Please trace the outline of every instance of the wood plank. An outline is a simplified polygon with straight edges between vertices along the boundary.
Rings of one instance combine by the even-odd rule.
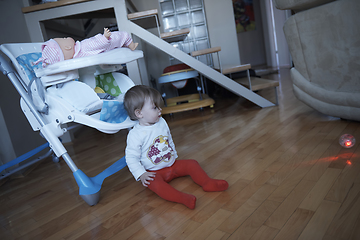
[[[228,238],[230,234],[223,232],[219,230],[215,230],[214,232],[210,234],[207,238],[207,240],[217,240],[228,239]]]
[[[256,193],[267,181],[273,174],[273,173],[268,172],[264,172],[255,179],[247,186],[237,194],[229,201],[223,206],[224,209],[235,212],[238,209]]]
[[[315,212],[304,209],[297,208],[297,209],[292,215],[285,225],[276,236],[273,240],[284,240],[282,239],[290,240],[294,240],[298,239],[299,236],[310,220],[313,216]]]
[[[197,197],[197,206],[195,210],[190,210],[184,206],[180,204],[178,204],[171,209],[173,209],[182,213],[175,219],[173,219],[173,224],[164,225],[164,226],[156,230],[156,232],[170,239],[174,238],[178,235],[182,235],[182,231],[189,221],[198,223],[199,227],[202,223],[192,220],[193,216],[199,212],[207,208],[208,204],[214,201],[220,193],[211,194],[205,193],[201,190],[201,193],[200,191],[190,192],[193,194]],[[184,238],[193,231],[189,231],[186,236],[182,237]],[[187,189],[186,192],[190,193]]]
[[[200,227],[201,227],[201,223],[196,222],[191,220],[188,220],[182,225],[172,234],[166,237],[169,239],[186,239],[189,235],[195,231]]]
[[[353,229],[352,231],[351,229],[351,235],[350,239],[353,240],[355,240],[360,239],[360,218],[358,218]]]
[[[317,211],[316,210],[319,206],[334,183],[341,172],[341,170],[337,169],[333,169],[329,168],[319,180],[305,198],[300,205],[299,208],[306,209],[313,211]]]
[[[160,235],[163,236],[167,237],[171,235],[176,231],[183,228],[181,227],[188,221],[189,221],[192,215],[196,213],[192,212],[187,211],[184,215],[184,210],[173,207],[164,212],[162,215],[166,216],[170,216],[168,221],[166,221],[166,225],[162,224],[158,226],[155,232]],[[198,227],[201,224],[195,221]],[[198,209],[194,210],[197,211]]]
[[[191,217],[191,219],[197,222],[203,223],[204,222],[208,219],[220,208],[226,203],[230,201],[235,196],[243,189],[247,186],[249,182],[245,180],[241,179],[235,183],[231,184],[228,180],[229,184],[229,188],[225,192],[221,194],[208,204],[202,209],[198,211],[195,215]]]
[[[226,219],[233,213],[231,212],[226,210],[220,209],[214,214],[198,228],[194,231],[188,236],[184,239],[207,239],[208,236],[212,233],[213,233],[216,228]]]
[[[215,53],[221,51],[221,47],[211,47],[213,48],[208,48],[204,49],[191,52],[191,56],[194,57],[207,54]]]
[[[352,164],[353,158],[348,159],[349,158],[345,158],[348,160],[345,161],[350,161],[351,164],[347,163],[347,165],[341,173],[340,175],[333,186],[330,190],[325,198],[327,200],[332,201],[343,202],[347,196],[349,191],[354,185],[354,183],[360,171],[360,164],[356,163]]]
[[[305,177],[307,180],[314,181],[318,181],[327,169],[331,163],[333,161],[337,159],[336,155],[337,156],[341,150],[341,148],[338,143],[334,141],[328,140],[331,141],[331,144],[325,151],[321,156],[312,166],[310,170],[306,175]]]
[[[77,235],[75,234],[81,235],[87,232],[91,229],[95,229],[101,225],[96,217],[90,215],[85,217],[79,221],[76,222],[66,227],[53,232],[54,233],[47,238],[48,239],[60,239],[62,238],[67,240],[68,236],[72,236]]]
[[[352,184],[349,192],[346,198],[339,209],[326,232],[326,236],[336,239],[350,239],[353,231],[357,229],[356,223],[359,218],[360,214],[360,183],[355,183],[357,184]],[[357,235],[359,234],[354,234]]]
[[[248,180],[252,181],[253,180],[257,177],[271,164],[283,153],[280,152],[273,152],[266,157],[262,159],[260,159],[254,158],[253,161],[247,162],[243,167],[238,170],[239,173],[243,173],[243,174],[242,178]],[[268,149],[271,149],[272,145],[271,147],[270,145]],[[256,162],[256,164],[253,163]]]
[[[45,204],[40,208],[39,208],[34,212],[30,212],[27,214],[34,214],[32,218],[29,218],[26,224],[22,222],[18,226],[17,223],[14,227],[22,236],[27,235],[34,231],[38,231],[39,227],[55,219],[59,218],[64,214],[73,209],[78,207],[81,203],[79,198],[77,205],[70,199],[65,196],[61,196],[55,201],[47,203],[49,204]],[[66,206],[66,210],[62,209]],[[52,207],[48,206],[51,205]]]
[[[120,239],[122,238],[127,239],[131,237],[153,221],[157,219],[157,217],[163,213],[165,211],[172,207],[174,203],[169,202],[165,202],[165,203],[149,212],[147,212],[143,215],[144,214],[138,215],[142,217],[137,218],[133,218],[135,221],[129,225],[127,223],[125,228],[118,228],[122,225],[115,225],[106,231],[104,233],[104,238],[109,239]],[[123,223],[127,222],[127,218],[123,218],[125,219],[122,219]],[[91,231],[89,234],[87,240],[91,235]]]
[[[3,239],[11,239],[20,238],[21,236],[20,234],[15,231],[12,230],[14,229],[6,229],[2,226],[0,226],[0,235],[1,235]]]
[[[220,230],[228,233],[232,233],[248,219],[248,217],[252,215],[256,210],[267,198],[274,190],[277,187],[273,186],[264,184],[253,196],[252,196],[242,205],[220,225],[218,229]]]
[[[298,239],[301,240],[315,240],[322,239],[333,218],[338,210],[340,206],[340,203],[332,202],[324,200],[320,205],[318,210],[315,213],[304,230],[301,234]]]
[[[312,188],[315,184],[315,182],[311,182],[306,180],[302,180],[289,195],[281,204],[276,210],[267,220],[265,224],[267,226],[278,229],[280,230],[285,224],[294,212],[298,207],[306,195]]]
[[[142,229],[132,236],[131,239],[145,239],[147,235],[148,237],[149,232],[151,232],[155,234],[153,235],[160,237],[164,237],[168,236],[170,231],[164,231],[165,229],[169,230],[169,225],[173,226],[175,222],[177,224],[178,224],[182,221],[179,221],[179,213],[184,211],[182,211],[174,207],[168,209],[162,213],[155,219],[148,224]],[[194,213],[191,211],[188,212],[191,216]],[[180,220],[181,219],[187,220],[189,218],[181,218],[180,216]],[[190,192],[185,189],[184,191],[188,192]],[[161,202],[164,202],[163,198]],[[160,204],[159,206],[156,207],[160,207]],[[179,205],[181,204],[176,204]]]
[[[287,157],[291,156],[291,158],[284,158],[280,160],[286,161],[278,171],[269,179],[267,183],[270,184],[274,185],[279,186],[292,174],[294,170],[296,170],[299,165],[306,159],[306,155],[300,154],[287,155],[286,153],[281,156],[287,156]]]
[[[242,240],[250,239],[261,227],[266,220],[276,209],[280,204],[280,203],[272,201],[266,200],[239,228],[230,236],[229,240],[234,239],[244,239]]]
[[[278,229],[271,228],[267,226],[263,225],[262,225],[258,231],[252,236],[250,240],[267,240],[272,239],[276,236],[279,231]]]

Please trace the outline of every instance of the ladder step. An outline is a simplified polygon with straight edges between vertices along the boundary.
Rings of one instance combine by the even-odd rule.
[[[201,50],[191,52],[191,56],[195,57],[197,56],[213,53],[221,51],[221,47],[212,47],[214,48],[209,48]]]
[[[158,10],[156,9],[153,9],[149,10],[138,12],[128,14],[128,19],[131,20],[138,19],[136,18],[152,17],[158,14]]]
[[[278,81],[261,78],[255,77],[250,77],[251,81],[251,85],[252,91],[255,91],[267,88],[273,87],[277,87],[279,86],[279,82]],[[233,80],[235,81],[246,87],[249,87],[249,82],[247,77],[244,78],[236,79]]]
[[[160,25],[160,21],[157,26],[158,13],[158,9],[151,9],[153,10],[149,10],[138,12],[128,14],[128,19],[130,20],[141,27],[145,29],[156,28],[158,28],[159,34],[160,34],[160,38],[168,42],[169,43],[173,42],[182,41],[186,38],[190,31],[190,29],[188,28],[179,30],[171,31],[173,32],[160,33],[159,27]]]
[[[176,30],[171,32],[161,33],[160,35],[161,39],[162,39],[170,43],[171,42],[183,41],[187,36],[190,32],[190,30],[189,28],[185,28],[185,29]]]
[[[223,72],[221,73],[226,74],[227,74],[239,72],[247,70],[251,68],[251,64],[245,64],[243,65],[239,65],[231,67],[223,68]]]
[[[128,14],[128,19],[132,21],[136,24],[140,26],[145,29],[157,28],[157,25],[156,18],[158,18],[158,10],[156,9],[152,9],[150,10],[149,10],[138,12]],[[160,27],[160,21],[158,24],[159,24]]]

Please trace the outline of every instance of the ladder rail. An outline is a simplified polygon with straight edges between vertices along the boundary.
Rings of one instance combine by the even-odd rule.
[[[135,35],[144,41],[175,58],[191,67],[208,78],[216,83],[232,92],[237,95],[245,98],[262,108],[275,106],[275,104],[271,102],[238,83],[220,73],[201,62],[192,57],[163,40],[159,38],[155,35],[142,28],[136,24],[128,20],[127,26],[128,31]]]

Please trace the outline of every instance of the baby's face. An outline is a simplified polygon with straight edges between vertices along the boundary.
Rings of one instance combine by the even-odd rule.
[[[149,126],[154,124],[158,122],[161,116],[161,113],[162,109],[156,106],[153,101],[148,98],[145,101],[144,105],[140,111],[138,118],[140,125],[145,126]]]
[[[62,50],[63,54],[64,54],[64,58],[65,60],[70,59],[72,58],[75,52],[74,51],[75,40],[73,38],[69,37],[64,37],[66,38],[54,38],[54,39],[59,45]]]

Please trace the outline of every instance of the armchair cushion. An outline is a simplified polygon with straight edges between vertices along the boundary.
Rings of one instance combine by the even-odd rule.
[[[360,10],[360,2],[356,0],[341,0],[322,5],[318,7],[297,13],[289,18],[284,26],[284,31],[294,63],[294,68],[291,72],[295,93],[298,98],[323,113],[333,116],[360,121],[360,29],[357,23]]]

